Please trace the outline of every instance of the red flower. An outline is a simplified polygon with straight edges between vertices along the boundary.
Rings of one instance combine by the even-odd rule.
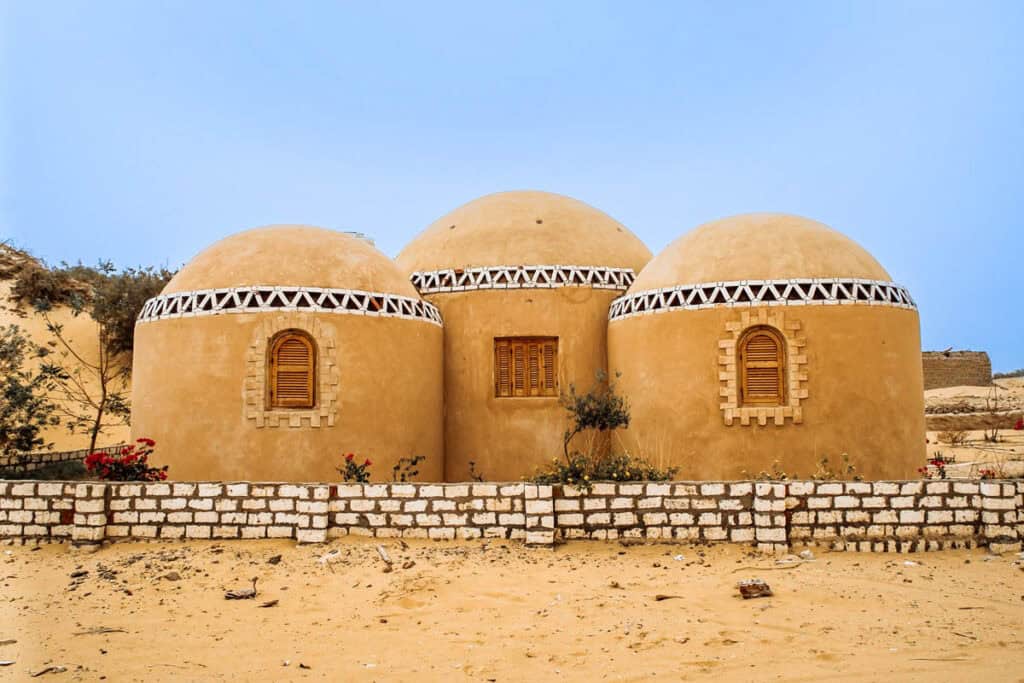
[[[1015,430],[1024,430],[1024,417],[1018,419],[1013,428]]]
[[[144,437],[136,440],[137,443],[141,443],[148,447],[154,447],[156,442],[152,439]]]
[[[354,457],[354,453],[350,453],[345,456],[345,460],[350,462],[353,461]]]
[[[368,459],[367,459],[364,464],[364,467],[367,467],[371,465],[372,464],[370,460]]]

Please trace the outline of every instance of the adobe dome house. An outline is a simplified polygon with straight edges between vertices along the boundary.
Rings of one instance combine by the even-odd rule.
[[[445,323],[446,480],[468,480],[470,461],[475,461],[477,470],[491,480],[517,479],[532,472],[537,465],[558,454],[567,419],[557,397],[572,383],[589,390],[596,371],[607,368],[606,340],[608,307],[614,298],[623,293],[652,255],[639,239],[620,223],[598,210],[572,198],[544,192],[522,191],[492,194],[465,204],[428,227],[397,256],[399,269],[410,277],[422,296],[440,309]]]
[[[234,234],[203,251],[178,273],[159,296],[147,302],[136,328],[133,380],[132,432],[135,437],[147,436],[157,440],[160,458],[175,479],[226,479],[320,481],[339,479],[335,468],[347,451],[372,459],[377,478],[382,478],[401,456],[426,455],[420,470],[422,479],[439,480],[443,477],[443,332],[438,311],[423,300],[393,262],[366,241],[344,233],[306,226],[273,226]]]
[[[614,302],[608,319],[609,368],[623,373],[619,385],[632,404],[633,422],[623,435],[640,454],[681,466],[686,479],[732,479],[768,470],[776,459],[784,471],[808,477],[826,455],[835,468],[842,453],[848,453],[860,473],[866,478],[911,477],[925,457],[923,387],[918,313],[914,302],[871,255],[848,238],[813,220],[782,214],[747,214],[710,222],[678,238],[643,269],[627,294]]]

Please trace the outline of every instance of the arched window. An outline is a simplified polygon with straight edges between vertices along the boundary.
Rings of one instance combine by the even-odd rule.
[[[316,370],[316,359],[315,347],[311,338],[303,332],[292,330],[280,334],[272,340],[270,349],[268,386],[270,391],[270,408],[312,408],[315,404]]]
[[[776,406],[785,404],[786,371],[785,366],[785,345],[782,336],[773,327],[759,326],[748,330],[741,336],[738,346],[740,401],[741,405],[760,406]]]

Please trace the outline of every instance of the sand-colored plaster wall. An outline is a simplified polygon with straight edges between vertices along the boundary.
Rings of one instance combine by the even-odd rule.
[[[537,465],[561,454],[562,437],[568,423],[566,412],[555,397],[517,398],[496,398],[494,394],[494,338],[509,336],[558,336],[558,388],[564,392],[572,382],[585,391],[592,385],[596,371],[606,369],[606,337],[608,305],[617,292],[580,287],[548,289],[477,291],[441,294],[425,297],[440,308],[445,319],[446,445],[446,481],[464,481],[469,477],[469,461],[489,480],[514,480],[533,473]]]
[[[397,294],[414,298],[418,296],[411,284],[394,266],[393,262],[369,242],[350,234],[312,226],[292,225],[274,225],[235,233],[206,248],[179,271],[163,290],[164,294],[200,289],[225,288],[261,285],[320,287],[330,288],[342,285],[350,289]]]
[[[752,213],[728,217],[701,225],[678,238],[657,255],[638,276],[631,291],[635,292],[685,284],[764,279],[811,278],[859,278],[890,281],[890,275],[865,249],[846,236],[815,220],[788,214]]]
[[[48,313],[52,321],[63,326],[63,333],[75,350],[88,362],[93,363],[97,361],[99,353],[99,345],[96,322],[86,313],[76,316],[67,307],[57,307]],[[20,305],[10,300],[12,281],[0,281],[0,326],[17,325],[34,344],[46,345],[53,339],[46,325],[46,321],[29,306]],[[70,433],[64,423],[44,430],[41,436],[52,446],[54,451],[66,451],[88,448],[90,438],[88,433]],[[98,446],[122,443],[128,439],[130,429],[126,424],[106,428],[98,438]],[[115,381],[116,389],[127,397],[131,396],[131,380],[127,379]],[[90,375],[87,371],[82,377],[86,390],[100,394],[96,381],[89,381]],[[38,362],[33,360],[31,367],[38,367]],[[54,394],[50,397],[55,400],[58,395]]]
[[[800,321],[806,342],[808,397],[802,401],[803,424],[727,425],[720,410],[719,341],[725,336],[727,323],[738,321],[742,309],[720,308],[667,312],[612,321],[609,325],[609,370],[623,372],[618,384],[631,402],[633,419],[630,428],[620,435],[624,443],[658,463],[679,465],[681,477],[696,479],[733,479],[770,469],[775,460],[791,476],[809,477],[825,455],[837,470],[841,453],[848,453],[860,474],[868,478],[912,477],[925,457],[923,393],[918,315],[915,311],[885,306],[785,306],[786,318]]]
[[[652,257],[644,243],[620,223],[601,211],[578,200],[558,194],[535,191],[512,191],[497,193],[478,198],[458,208],[434,222],[412,240],[395,259],[398,267],[406,273],[436,269],[510,265],[569,265],[631,268],[638,272]]]
[[[402,456],[423,455],[428,459],[419,467],[421,480],[440,480],[444,456],[442,408],[442,329],[436,325],[407,319],[330,314],[291,314],[298,320],[315,319],[334,335],[339,376],[337,420],[334,425],[259,427],[244,412],[248,346],[267,316],[289,316],[276,312],[159,320],[138,325],[134,362],[133,436],[148,436],[159,442],[154,461],[169,465],[172,479],[225,479],[238,478],[291,481],[339,480],[336,468],[347,451],[372,460],[372,480],[391,480],[391,468]],[[283,323],[282,330],[299,325]]]

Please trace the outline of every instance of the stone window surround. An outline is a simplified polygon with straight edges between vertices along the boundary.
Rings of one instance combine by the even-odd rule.
[[[725,332],[719,343],[719,359],[720,405],[725,425],[730,426],[736,424],[747,426],[754,424],[765,426],[771,421],[775,426],[783,426],[788,419],[792,424],[800,424],[803,420],[801,401],[807,398],[807,356],[805,351],[806,339],[798,334],[802,327],[802,322],[791,317],[787,318],[784,310],[776,307],[742,311],[737,320],[727,323]],[[779,406],[744,406],[739,403],[739,381],[737,344],[747,329],[759,326],[767,326],[777,331],[785,342],[785,403]]]
[[[243,417],[246,422],[252,422],[256,428],[333,427],[337,418],[339,395],[340,373],[337,364],[337,352],[334,327],[311,315],[295,312],[288,312],[262,318],[256,326],[246,353],[246,371],[243,392]],[[313,408],[270,408],[268,389],[269,351],[271,342],[280,334],[290,329],[306,333],[313,341],[316,351],[316,373],[315,404]]]

